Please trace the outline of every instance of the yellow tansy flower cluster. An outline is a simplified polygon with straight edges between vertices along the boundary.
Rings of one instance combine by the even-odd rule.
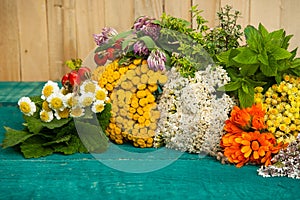
[[[148,68],[147,60],[135,59],[131,64],[119,67],[116,61],[109,64],[99,77],[99,85],[106,88],[110,93],[110,97],[112,105],[112,117],[109,125],[106,131],[107,136],[113,141],[118,144],[122,144],[125,142],[132,142],[134,146],[144,148],[153,146],[153,139],[155,135],[156,123],[160,116],[160,112],[157,110],[155,101],[156,99],[154,94],[159,88],[158,84],[165,84],[167,81],[167,76],[160,71],[156,72]],[[112,86],[112,89],[109,88],[108,84]]]
[[[279,84],[275,84],[266,91],[265,94],[262,94],[263,89],[260,87],[255,88],[255,103],[261,103],[266,110],[265,121],[269,131],[274,134],[278,142],[291,143],[289,142],[295,141],[299,131],[300,131],[300,115],[299,111],[300,107],[300,77],[296,77],[291,75],[284,75],[284,80]]]

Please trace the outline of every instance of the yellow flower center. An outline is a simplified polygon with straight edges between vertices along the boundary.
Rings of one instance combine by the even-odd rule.
[[[82,115],[83,112],[81,108],[79,107],[75,107],[77,108],[72,109],[71,113],[74,117],[78,117]]]
[[[104,109],[104,105],[103,104],[99,104],[95,106],[95,110],[98,112],[102,112]]]
[[[21,111],[24,113],[29,113],[31,110],[30,105],[26,102],[21,102],[19,106]]]
[[[93,103],[93,98],[89,97],[88,97],[84,98],[84,100],[82,102],[83,106],[86,106],[84,107],[89,106]]]
[[[54,97],[51,101],[50,103],[52,108],[55,109],[59,109],[63,106],[63,102],[62,99],[58,98],[59,97]]]
[[[101,90],[98,90],[95,95],[96,99],[99,100],[103,100],[104,101],[106,97],[106,95],[105,91]]]
[[[46,85],[43,91],[43,95],[46,97],[50,96],[53,92],[53,86],[49,85],[47,87]]]
[[[69,109],[65,109],[62,111],[58,111],[58,115],[62,118],[68,118],[69,116]]]
[[[48,113],[45,111],[44,111],[40,113],[40,118],[41,120],[46,122],[49,121],[50,118]]]
[[[50,110],[49,105],[47,101],[43,101],[42,106],[43,109],[48,112],[52,110],[51,109]]]
[[[96,88],[95,84],[94,84],[90,82],[91,83],[87,83],[84,88],[85,92],[89,92],[94,93]]]

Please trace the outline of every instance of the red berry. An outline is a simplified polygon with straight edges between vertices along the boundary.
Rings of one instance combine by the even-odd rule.
[[[67,89],[69,84],[69,73],[68,73],[64,75],[61,80],[61,84]]]
[[[69,75],[69,81],[71,86],[73,87],[77,85],[80,85],[80,81],[81,83],[80,78],[77,72],[77,71],[74,70],[70,72]]]
[[[91,72],[90,68],[86,67],[82,67],[78,69],[78,75],[81,81],[83,81],[90,78],[91,76]]]
[[[114,47],[116,49],[121,50],[122,46],[122,43],[124,39],[122,38],[120,39],[119,39],[115,42]]]
[[[114,58],[115,49],[111,47],[106,50],[108,59],[111,60],[115,59]]]
[[[95,62],[98,66],[102,66],[106,63],[108,58],[107,59],[107,55],[99,54],[97,52],[94,56],[94,60]]]

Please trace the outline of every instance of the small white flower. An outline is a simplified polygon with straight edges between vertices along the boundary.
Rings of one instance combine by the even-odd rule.
[[[23,98],[19,99],[18,104],[21,111],[23,113],[28,116],[32,116],[36,111],[36,106],[34,102],[33,103],[29,97],[21,97]]]
[[[40,113],[40,119],[45,122],[49,122],[53,120],[54,116],[53,118],[53,112],[51,111],[41,110]]]
[[[95,98],[95,94],[93,93],[88,92],[90,93],[85,93],[80,96],[79,97],[79,104],[83,107],[87,107],[91,105],[92,105],[93,101],[94,103]]]
[[[48,98],[48,97],[54,93],[58,93],[60,90],[58,85],[59,84],[50,80],[44,85],[44,86],[42,90],[42,94],[41,98],[44,100]]]
[[[95,93],[96,89],[97,85],[98,86],[97,82],[89,80],[87,80],[83,82],[80,87],[80,92],[81,94],[88,93]]]
[[[92,112],[96,113],[100,113],[101,112],[104,110],[105,104],[103,100],[98,100],[94,102],[91,109],[92,111]]]
[[[70,116],[76,118],[76,117],[80,117],[84,115],[84,109],[83,108],[79,106],[76,106],[72,108],[70,114]]]
[[[48,104],[49,102],[49,107],[54,110],[59,110],[61,111],[65,109],[65,96],[59,92],[51,94],[47,99]]]
[[[66,108],[65,109],[61,111],[62,110],[55,110],[54,116],[59,120],[62,118],[68,118],[70,113],[70,109]]]
[[[95,96],[96,100],[100,100],[105,101],[107,102],[109,99],[110,98],[106,95],[108,95],[108,91],[105,89],[98,86],[95,91]]]

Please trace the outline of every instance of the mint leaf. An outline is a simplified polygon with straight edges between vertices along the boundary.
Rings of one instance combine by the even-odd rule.
[[[20,145],[21,149],[21,151],[23,154],[25,158],[36,158],[49,155],[53,153],[55,151],[50,147],[45,147],[42,145],[48,141],[44,139],[40,136],[36,135],[33,137],[29,138]]]
[[[259,65],[258,64],[254,64],[252,65],[245,65],[241,66],[241,67],[240,71],[241,75],[245,77],[245,76],[249,76],[254,75],[259,67]]]
[[[291,57],[293,55],[290,52],[282,48],[277,47],[273,47],[275,48],[272,48],[271,55],[277,60],[287,59]]]
[[[269,65],[269,61],[268,56],[266,50],[263,50],[260,54],[259,53],[257,57],[260,62],[265,65]]]
[[[256,52],[246,47],[242,47],[238,49],[240,50],[240,52],[237,56],[233,58],[234,61],[241,64],[256,64],[258,63],[258,59],[257,54]]]
[[[240,88],[241,86],[241,81],[242,80],[238,79],[236,81],[228,83],[227,84],[223,86],[218,89],[220,91],[234,91]]]
[[[23,142],[27,139],[34,135],[30,133],[25,131],[21,131],[9,128],[10,127],[4,127],[6,131],[4,140],[3,141],[2,147],[5,148],[14,146],[19,144]]]
[[[244,92],[245,91],[241,88],[238,89],[238,96],[240,103],[240,107],[243,108],[251,107],[254,101],[254,88],[248,87],[248,93]]]
[[[244,30],[245,35],[247,44],[248,44],[250,49],[258,53],[259,51],[260,53],[263,49],[262,42],[263,44],[263,39],[261,34],[257,29],[250,25],[248,25]]]
[[[262,71],[265,76],[275,76],[277,73],[277,68],[275,64],[273,65],[267,65],[261,64],[260,66],[260,70]]]

